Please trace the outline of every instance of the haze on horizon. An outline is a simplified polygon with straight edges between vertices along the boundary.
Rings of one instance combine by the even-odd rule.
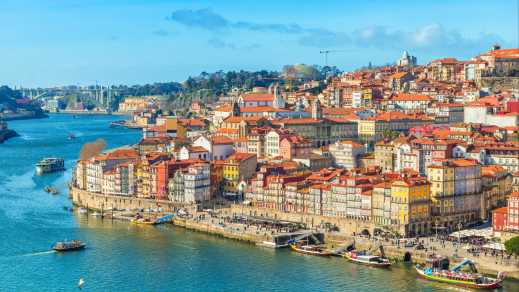
[[[422,64],[436,58],[451,57],[466,59],[489,49],[492,44],[500,43],[502,47],[518,47],[518,1],[445,1],[372,1],[366,2],[333,0],[325,1],[249,1],[125,0],[3,0],[0,4],[0,31],[3,41],[0,51],[2,66],[0,73],[0,84],[29,87],[41,87],[80,84],[137,84],[184,80],[190,75],[221,70],[280,70],[283,65],[298,63],[323,65],[324,59],[319,50],[326,49],[345,50],[329,55],[329,63],[343,70],[354,69],[369,63],[382,64],[393,62],[407,49]]]

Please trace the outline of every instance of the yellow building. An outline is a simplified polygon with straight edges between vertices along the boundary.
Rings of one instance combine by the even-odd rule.
[[[430,215],[430,184],[424,177],[417,177],[413,178],[405,178],[394,181],[391,185],[391,220],[400,235],[411,236],[421,235],[429,233],[431,225],[429,221]]]
[[[121,112],[127,112],[144,111],[155,107],[157,102],[157,97],[155,96],[147,96],[143,97],[126,97],[123,102],[119,103],[118,111]]]
[[[432,183],[431,190],[431,211],[433,215],[438,216],[446,215],[450,214],[454,212],[454,168],[443,165],[432,165],[428,167],[428,180]]]
[[[223,173],[224,195],[227,196],[235,196],[240,194],[243,190],[242,182],[252,177],[256,173],[257,159],[256,154],[246,153],[234,153],[225,160],[223,166]]]
[[[452,159],[448,160],[435,162],[435,164],[428,166],[426,171],[431,185],[432,214],[435,218],[434,221],[442,227],[452,230],[458,229],[459,224],[466,225],[477,222],[481,216],[482,200],[483,198],[481,178],[481,167],[477,161],[470,159]]]

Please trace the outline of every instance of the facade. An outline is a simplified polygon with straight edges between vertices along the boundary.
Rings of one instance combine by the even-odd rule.
[[[244,192],[243,187],[241,183],[251,178],[256,172],[257,162],[257,158],[255,154],[245,153],[234,153],[226,159],[223,165],[223,176],[224,192],[224,196],[236,196]]]
[[[198,204],[211,200],[211,194],[210,171],[210,167],[208,163],[195,163],[186,168],[177,170],[171,179],[169,179],[168,186],[168,197],[170,201],[192,204]]]
[[[431,184],[424,178],[419,177],[417,178],[405,178],[394,181],[391,185],[391,218],[393,226],[398,234],[414,236],[428,234],[430,231],[430,188]]]
[[[444,227],[455,228],[456,222],[466,224],[475,222],[480,219],[481,197],[482,193],[481,174],[481,167],[476,161],[468,159],[452,159],[427,167],[428,178],[431,183],[432,214]]]
[[[347,169],[353,169],[359,167],[359,159],[361,155],[365,153],[365,148],[363,145],[356,142],[347,140],[342,140],[329,145],[329,151],[333,159],[334,165],[337,167],[341,167]]]

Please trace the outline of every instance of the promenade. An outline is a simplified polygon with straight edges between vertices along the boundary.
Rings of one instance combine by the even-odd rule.
[[[438,239],[434,236],[409,239],[386,239],[375,237],[359,236],[359,226],[369,227],[361,222],[355,225],[348,222],[335,222],[350,228],[338,232],[323,228],[321,224],[316,223],[322,221],[322,217],[318,216],[312,218],[295,214],[281,216],[277,213],[234,204],[220,207],[210,211],[196,211],[196,208],[167,201],[159,201],[134,198],[122,198],[118,196],[110,196],[88,192],[71,187],[70,194],[74,205],[99,211],[111,208],[120,210],[153,209],[162,212],[174,212],[182,208],[187,211],[185,216],[175,218],[172,223],[177,226],[196,231],[255,244],[260,244],[265,241],[272,241],[274,236],[302,230],[301,226],[306,226],[306,230],[324,233],[326,243],[329,249],[333,249],[350,244],[354,242],[357,249],[361,250],[365,249],[378,250],[378,246],[382,245],[387,256],[396,262],[409,261],[416,263],[423,263],[428,254],[436,253],[449,257],[452,263],[460,262],[465,258],[470,258],[475,261],[479,272],[495,275],[499,272],[506,272],[507,277],[519,279],[519,260],[514,257],[498,254],[486,253],[473,254],[466,248],[478,246],[467,244],[460,244],[456,242]],[[245,219],[253,215],[276,222],[285,220],[286,225],[258,223],[259,222]],[[420,243],[423,248],[417,250],[416,245],[406,247],[406,242]],[[115,214],[114,219],[124,218]],[[355,231],[358,236],[352,236]]]

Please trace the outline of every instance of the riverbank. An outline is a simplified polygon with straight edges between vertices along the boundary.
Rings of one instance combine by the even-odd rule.
[[[7,121],[21,120],[38,119],[48,118],[48,115],[44,113],[40,112],[30,112],[24,111],[24,112],[2,114],[0,114],[0,120]]]
[[[232,216],[249,213],[271,218],[277,220],[299,219],[301,223],[307,222],[311,224],[313,229],[318,230],[313,226],[313,222],[321,222],[321,218],[297,217],[295,213],[292,217],[283,218],[279,215],[267,212],[261,209],[255,209],[238,205],[218,209],[218,218],[207,217],[198,215],[206,212],[196,212],[194,208],[190,209],[191,218],[175,218],[172,223],[176,226],[199,232],[259,245],[265,241],[271,241],[272,237],[283,233],[275,230],[259,229],[253,226],[243,224],[224,222],[222,218],[228,218]],[[110,208],[131,210],[138,209],[160,209],[166,212],[172,212],[181,208],[189,207],[166,201],[161,201],[133,198],[123,198],[116,196],[110,196],[88,192],[71,187],[70,194],[74,205],[100,211]],[[389,241],[379,241],[357,236],[352,238],[348,233],[326,232],[325,237],[328,247],[332,249],[355,242],[356,248],[360,250],[367,249],[382,245],[387,256],[396,262],[409,261],[416,263],[424,263],[428,253],[423,250],[417,250],[413,248],[406,248],[399,244]],[[495,275],[499,272],[506,272],[509,278],[519,279],[519,266],[488,257],[481,257],[476,259],[478,270],[484,273]],[[442,254],[450,257],[453,263],[461,262],[465,256],[470,258],[470,254],[465,254],[461,250],[456,256],[448,253],[446,248]],[[336,221],[343,226],[349,223]]]
[[[5,141],[6,141],[11,138],[18,137],[19,135],[16,131],[8,129],[4,130],[0,130],[0,143],[2,143]]]

